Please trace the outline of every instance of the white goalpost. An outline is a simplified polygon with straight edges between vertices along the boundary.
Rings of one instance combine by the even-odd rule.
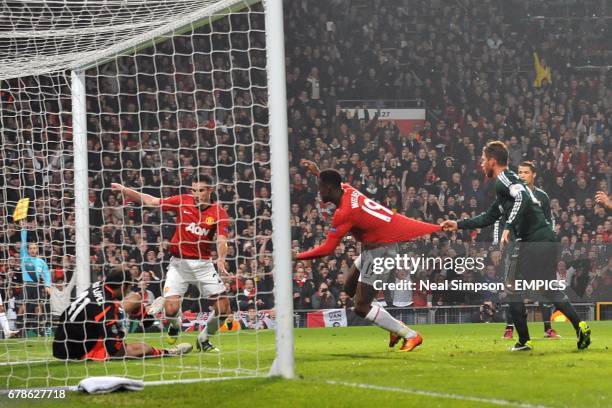
[[[294,378],[292,282],[289,179],[282,0],[168,0],[128,1],[98,0],[79,2],[45,1],[8,1],[0,7],[6,26],[0,34],[0,83],[2,94],[0,116],[0,293],[10,324],[20,335],[0,338],[0,394],[12,389],[57,387],[71,389],[83,378],[99,375],[113,375],[142,380],[148,385],[268,376]],[[62,361],[52,357],[53,333],[70,290],[77,295],[116,270],[127,273],[149,303],[162,293],[169,260],[169,242],[176,226],[175,215],[131,202],[110,187],[115,182],[158,198],[190,193],[191,179],[205,174],[215,180],[214,198],[230,215],[228,266],[229,276],[223,279],[233,312],[212,339],[220,352],[106,361]],[[201,295],[196,284],[190,286],[184,297],[181,342],[194,342],[211,310],[211,302]],[[150,327],[128,315],[122,315],[126,343],[143,342],[161,349],[170,347],[165,333],[166,319],[163,313],[149,319]],[[35,256],[48,265],[49,274],[24,275],[23,258]],[[30,198],[28,217],[19,223],[12,218],[19,199]],[[22,245],[36,245],[37,255],[25,253]]]

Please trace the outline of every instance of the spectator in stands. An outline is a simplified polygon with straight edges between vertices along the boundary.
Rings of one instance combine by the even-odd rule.
[[[486,301],[479,307],[479,311],[475,313],[472,319],[472,323],[487,323],[500,322],[504,321],[503,313],[499,309],[496,304],[490,301]]]
[[[254,305],[250,305],[247,312],[240,321],[241,327],[243,329],[252,329],[259,330],[268,328],[266,325],[264,320],[259,318],[258,313]]]
[[[259,309],[263,308],[264,305],[262,300],[258,298],[257,294],[257,290],[254,283],[253,279],[246,279],[244,286],[241,293],[239,293],[237,298],[239,309],[243,311],[248,310],[249,307],[255,307]]]
[[[612,298],[612,271],[608,270],[602,277],[598,277],[594,282],[596,282],[596,286],[592,293],[591,298],[596,301],[610,301]]]
[[[336,308],[344,308],[348,310],[352,310],[354,306],[353,300],[352,300],[344,290],[339,292],[338,299],[336,304]]]
[[[312,295],[312,309],[330,309],[336,307],[336,301],[334,296],[329,290],[328,285],[323,281],[319,286],[319,290]]]
[[[311,299],[314,292],[316,291],[315,286],[313,281],[307,277],[304,268],[298,265],[295,274],[294,272],[293,288],[294,309],[299,310],[308,309],[312,309]]]

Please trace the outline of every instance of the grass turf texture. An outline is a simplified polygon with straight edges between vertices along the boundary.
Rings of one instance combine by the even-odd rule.
[[[385,406],[396,403],[402,406],[448,407],[499,406],[534,406],[603,407],[612,406],[612,322],[593,323],[593,343],[587,351],[577,351],[570,324],[554,324],[555,329],[565,338],[558,340],[542,339],[542,323],[532,323],[530,327],[535,346],[534,352],[511,353],[506,350],[514,343],[500,338],[504,329],[502,324],[429,325],[417,327],[425,339],[423,346],[410,353],[388,352],[387,347],[388,335],[376,327],[319,329],[301,329],[295,331],[297,373],[300,379],[292,381],[269,378],[261,378],[147,387],[143,392],[91,396],[69,392],[64,400],[35,400],[37,406],[94,407],[128,406],[137,407],[205,405],[226,407],[237,406]],[[273,356],[273,332],[242,332],[239,337],[223,335],[218,343],[223,349],[221,356],[193,353],[182,358],[147,360],[144,369],[142,361],[99,363],[72,363],[52,362],[27,366],[0,366],[1,388],[16,388],[25,385],[23,378],[39,378],[30,382],[30,386],[43,385],[49,373],[54,383],[74,385],[87,368],[90,375],[126,375],[138,377],[146,374],[145,381],[164,379],[218,376],[207,372],[195,373],[201,367],[214,371],[219,363],[223,369],[258,369],[264,374]],[[32,406],[33,400],[8,400],[6,396],[0,396],[0,406]],[[45,350],[39,343],[29,348],[30,357]],[[328,381],[362,384],[370,388],[334,383]],[[195,336],[182,334],[181,341],[193,341]],[[6,348],[0,344],[0,356],[6,361]],[[255,353],[255,341],[259,343],[260,353]],[[18,359],[12,350],[11,361]]]

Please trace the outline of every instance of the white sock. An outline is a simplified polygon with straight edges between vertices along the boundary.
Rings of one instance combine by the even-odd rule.
[[[204,341],[208,340],[209,335],[214,335],[218,331],[219,327],[219,317],[216,315],[214,309],[209,315],[208,319],[206,321],[206,326],[204,330],[200,335],[200,340]]]
[[[1,313],[0,314],[0,324],[5,335],[7,337],[10,330],[10,328],[9,323],[5,313],[3,312]]]
[[[175,316],[166,316],[166,320],[167,319],[170,326],[172,327],[180,330],[182,321],[182,312],[180,309]]]
[[[366,315],[365,319],[390,332],[405,338],[410,338],[415,337],[417,333],[401,322],[393,317],[383,308],[373,304],[370,312]]]

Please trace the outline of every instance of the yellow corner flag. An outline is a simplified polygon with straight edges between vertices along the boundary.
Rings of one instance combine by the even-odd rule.
[[[29,203],[30,199],[28,198],[23,198],[18,201],[18,202],[14,211],[13,216],[13,221],[15,221],[16,222],[26,218],[28,213]]]

